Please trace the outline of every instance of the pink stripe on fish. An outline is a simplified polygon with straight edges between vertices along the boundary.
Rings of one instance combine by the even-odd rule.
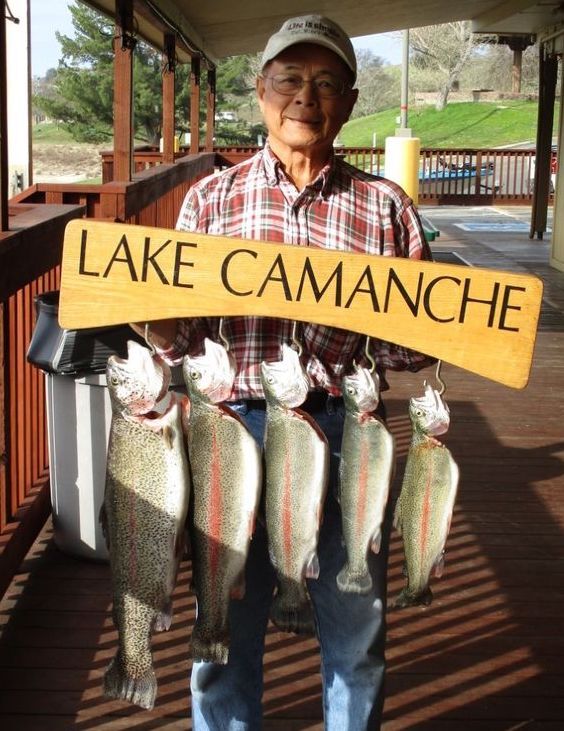
[[[358,481],[357,510],[356,509],[357,528],[359,532],[364,524],[366,513],[367,492],[369,455],[368,452],[368,441],[365,434],[363,434],[360,444],[359,468]]]
[[[284,548],[284,555],[286,571],[289,575],[290,570],[292,551],[292,464],[290,452],[288,450],[285,455],[284,464],[284,484],[282,502],[282,524]]]
[[[222,502],[221,483],[221,474],[220,455],[217,444],[217,439],[215,429],[213,429],[212,436],[211,473],[210,474],[210,495],[208,519],[210,546],[210,581],[213,588],[215,584],[219,562],[219,550],[221,539],[221,521],[223,506]]]

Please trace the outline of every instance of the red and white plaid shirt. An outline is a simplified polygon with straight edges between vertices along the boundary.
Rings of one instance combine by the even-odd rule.
[[[216,175],[201,180],[190,189],[184,201],[177,224],[177,229],[209,234],[381,255],[427,259],[432,258],[418,215],[411,200],[400,187],[390,181],[363,172],[334,156],[313,183],[300,192],[288,178],[267,143],[265,147],[251,158]],[[263,398],[260,376],[260,362],[281,359],[280,344],[291,342],[293,321],[282,319],[238,316],[224,318],[223,330],[237,363],[237,374],[231,398]],[[364,365],[365,335],[311,323],[300,323],[297,332],[312,389],[323,389],[335,395],[340,394],[341,377],[351,370],[353,360]],[[178,333],[172,348],[162,354],[170,363],[178,363],[184,353],[201,354],[204,336],[218,340],[218,318],[195,318],[179,321]],[[389,342],[371,338],[370,349],[382,376],[386,368],[417,370],[435,361],[426,356]],[[382,377],[382,388],[388,387]]]

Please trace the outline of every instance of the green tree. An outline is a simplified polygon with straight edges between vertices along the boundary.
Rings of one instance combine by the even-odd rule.
[[[382,58],[375,55],[369,49],[361,49],[356,52],[358,69],[356,86],[359,91],[359,97],[352,114],[353,118],[363,117],[384,110],[398,103],[400,91],[399,75],[395,69],[386,67]]]
[[[78,141],[102,142],[111,139],[113,126],[113,47],[114,23],[104,16],[82,4],[70,5],[75,34],[73,38],[57,33],[62,55],[49,95],[36,96],[34,103],[53,119],[60,121]],[[161,135],[162,113],[162,55],[144,42],[137,42],[134,53],[133,81],[134,87],[134,118],[136,138],[157,145]],[[177,104],[179,128],[187,128],[188,67],[180,64],[177,68]]]

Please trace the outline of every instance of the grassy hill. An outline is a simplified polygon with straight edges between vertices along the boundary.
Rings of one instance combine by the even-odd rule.
[[[455,103],[448,105],[442,112],[438,112],[431,106],[420,107],[409,111],[408,123],[413,135],[421,138],[421,147],[495,147],[529,141],[535,144],[538,106],[535,101],[503,101],[497,102],[473,102]],[[338,138],[347,146],[372,146],[373,133],[376,133],[376,147],[384,147],[386,137],[394,135],[397,126],[396,119],[400,110],[396,108],[348,122]],[[557,130],[558,104],[555,110],[554,130]]]

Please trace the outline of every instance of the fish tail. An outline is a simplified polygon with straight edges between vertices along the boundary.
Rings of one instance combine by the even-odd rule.
[[[104,675],[104,694],[110,698],[126,700],[145,709],[149,710],[153,709],[157,691],[157,682],[155,674],[152,668],[143,675],[137,678],[129,676],[116,656],[110,663]]]
[[[154,626],[154,630],[157,632],[167,631],[171,628],[173,613],[172,601],[170,598],[166,603],[162,610],[158,613],[155,619]]]
[[[428,586],[420,592],[414,593],[405,587],[395,601],[393,606],[400,608],[411,606],[420,606],[418,605],[428,606],[432,603],[433,597],[432,591]]]
[[[347,563],[339,573],[336,578],[338,588],[341,592],[365,595],[369,593],[373,586],[372,578],[368,570],[362,573],[356,572],[351,569],[350,564]]]
[[[211,662],[223,665],[227,664],[229,655],[229,637],[227,631],[212,633],[202,629],[197,620],[193,628],[191,640],[191,653],[194,660],[199,661]]]
[[[270,613],[270,618],[274,625],[281,631],[303,635],[315,635],[315,621],[312,607],[308,599],[301,603],[289,603],[283,595],[279,593],[273,600]]]

